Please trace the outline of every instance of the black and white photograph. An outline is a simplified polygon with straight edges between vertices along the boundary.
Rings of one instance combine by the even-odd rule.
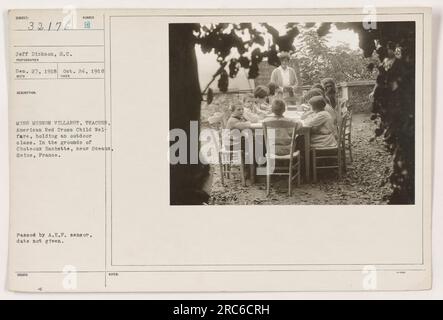
[[[353,22],[328,22],[302,23],[286,21],[267,23],[174,23],[169,25],[170,139],[170,204],[175,205],[360,205],[415,204],[415,75],[416,61],[416,25],[414,21],[378,21],[374,18]]]
[[[431,157],[442,149],[433,145],[434,130],[440,130],[434,113],[439,95],[434,69],[442,68],[432,50],[438,36],[433,25],[440,23],[432,8],[363,6],[346,8],[327,3],[321,8],[307,8],[294,4],[288,8],[231,8],[195,9],[113,8],[13,9],[7,12],[7,43],[8,139],[9,221],[5,229],[7,249],[6,289],[12,297],[18,292],[44,294],[79,293],[186,294],[210,298],[211,293],[280,298],[293,293],[322,294],[330,293],[423,291],[432,289],[434,281],[434,244],[439,242],[432,216],[434,184],[441,183],[434,172],[440,170],[439,162]],[[258,316],[265,312],[278,319],[275,309],[249,307],[203,308],[179,303],[165,317],[224,315],[232,312]]]

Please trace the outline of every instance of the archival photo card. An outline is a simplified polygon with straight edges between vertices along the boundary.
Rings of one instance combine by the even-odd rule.
[[[361,8],[345,9],[256,9],[216,10],[80,9],[10,10],[9,17],[10,208],[9,265],[8,288],[13,291],[40,292],[232,292],[427,290],[432,287],[431,246],[432,103],[431,98],[431,8]]]

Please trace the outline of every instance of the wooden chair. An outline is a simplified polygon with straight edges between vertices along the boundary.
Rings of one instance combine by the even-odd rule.
[[[350,152],[349,153],[349,157],[350,161],[351,164],[353,162],[352,147],[352,138],[351,140],[352,132],[352,109],[348,108],[347,117],[346,121],[344,124],[344,132],[343,143],[344,155],[345,159],[344,160],[346,164],[346,151]]]
[[[339,128],[337,147],[311,148],[313,165],[313,183],[317,182],[317,169],[338,169],[338,178],[342,178],[342,172],[343,168],[346,172],[346,165],[345,156],[344,151],[345,151],[344,147],[345,127],[349,117],[348,113],[345,113],[342,118]],[[325,159],[330,160],[336,160],[336,164],[324,165],[325,164],[319,165],[318,160],[324,161]]]
[[[295,151],[295,140],[297,136],[296,131],[298,127],[298,124],[285,120],[274,120],[263,122],[264,137],[266,149],[267,197],[270,193],[270,180],[272,175],[288,176],[288,193],[290,197],[292,193],[292,183],[295,178],[297,178],[297,186],[300,185],[300,151]],[[289,154],[285,155],[278,155],[274,153],[275,139],[271,142],[272,137],[269,130],[275,130],[274,133],[278,130],[288,130],[291,137],[289,145],[279,145],[279,147],[289,147]],[[281,165],[285,162],[288,162],[287,166]],[[271,173],[271,163],[273,168]],[[276,165],[278,161],[280,164]]]
[[[339,99],[339,101],[336,109],[337,119],[337,129],[339,129],[339,127],[342,121],[343,116],[348,110],[348,100],[346,99]]]
[[[225,179],[229,179],[239,174],[242,185],[246,186],[245,174],[244,151],[241,147],[239,148],[235,148],[234,145],[233,137],[229,137],[229,141],[222,141],[226,138],[223,135],[223,130],[228,130],[225,127],[224,123],[219,123],[217,133],[218,131],[218,139],[213,139],[213,141],[218,141],[221,143],[217,145],[217,149],[219,166],[222,186],[225,186]],[[239,140],[237,143],[241,143]]]

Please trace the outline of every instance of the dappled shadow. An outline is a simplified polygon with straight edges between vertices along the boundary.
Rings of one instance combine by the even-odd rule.
[[[256,184],[243,187],[238,179],[227,179],[225,188],[221,185],[220,176],[217,166],[213,167],[214,182],[211,197],[211,203],[219,205],[276,205],[297,204],[301,205],[354,204],[364,205],[379,204],[387,204],[386,197],[392,193],[388,179],[391,172],[392,162],[391,156],[384,147],[382,139],[372,139],[374,135],[375,124],[369,118],[370,114],[358,114],[353,116],[353,150],[354,162],[348,165],[347,173],[339,180],[337,174],[335,170],[319,172],[318,183],[304,184],[293,189],[293,194],[290,198],[287,193],[287,180],[273,177],[270,197],[266,197],[266,187],[264,177],[258,177]]]

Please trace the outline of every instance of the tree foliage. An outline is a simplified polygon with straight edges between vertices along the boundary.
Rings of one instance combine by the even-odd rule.
[[[231,24],[227,23],[203,25],[195,31],[196,43],[200,46],[203,53],[214,52],[217,56],[217,60],[221,66],[228,65],[228,71],[220,73],[218,84],[219,90],[226,93],[229,83],[229,77],[233,79],[241,68],[248,69],[248,78],[253,79],[257,77],[259,72],[259,65],[265,57],[269,64],[277,66],[281,64],[277,56],[280,51],[291,51],[295,48],[293,44],[295,38],[299,33],[296,23],[286,24],[286,33],[282,35],[272,26],[266,23],[255,25],[248,23]],[[236,55],[232,55],[235,51]]]
[[[374,49],[382,62],[387,54],[387,48],[390,42],[401,50],[401,56],[396,60],[396,64],[387,71],[382,65],[378,67],[377,87],[374,94],[374,103],[373,108],[374,118],[380,118],[380,125],[376,132],[379,136],[383,135],[388,149],[394,155],[393,166],[393,172],[390,178],[393,190],[390,200],[391,204],[411,204],[415,202],[415,82],[415,22],[379,22],[375,30],[368,31],[358,24],[353,24],[351,27],[360,33],[360,46],[365,49],[366,56]]]
[[[393,188],[393,192],[390,198],[390,204],[413,204],[415,200],[415,78],[415,22],[378,22],[375,29],[365,29],[361,23],[338,24],[337,28],[351,28],[360,34],[360,46],[364,51],[365,56],[371,56],[375,51],[382,62],[386,58],[388,46],[394,46],[400,49],[400,55],[393,66],[387,70],[382,65],[378,66],[377,86],[374,93],[373,119],[379,119],[380,124],[375,133],[379,136],[383,136],[388,149],[393,155],[393,172],[390,179]]]
[[[302,29],[296,40],[295,49],[295,54],[300,71],[303,85],[318,83],[325,78],[333,78],[337,82],[359,80],[370,79],[374,79],[374,73],[366,67],[371,63],[376,63],[377,59],[374,57],[365,58],[360,50],[352,50],[349,45],[341,44],[334,46],[328,45],[327,38],[319,36],[315,28]]]
[[[382,64],[377,66],[378,71],[377,84],[374,94],[373,113],[373,120],[379,119],[379,126],[374,133],[378,136],[383,136],[388,149],[393,155],[393,172],[390,177],[393,192],[390,198],[390,204],[415,204],[415,80],[415,22],[378,22],[374,28],[365,28],[364,24],[359,22],[353,23],[336,23],[337,29],[351,29],[359,34],[359,46],[363,50],[365,57],[370,57],[375,53],[381,62],[386,58],[389,46],[394,46],[400,49],[401,54],[396,61],[395,66],[387,70]],[[319,34],[324,35],[328,24],[324,24],[319,29]],[[372,63],[371,67],[376,67]]]

